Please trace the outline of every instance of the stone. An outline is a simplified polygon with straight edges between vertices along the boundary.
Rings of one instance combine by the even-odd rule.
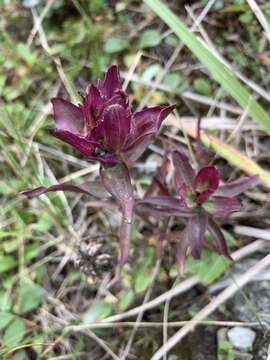
[[[257,322],[259,318],[260,320],[270,326],[270,281],[264,280],[260,281],[251,282],[248,284],[231,299],[228,303],[228,308],[231,312],[231,316],[234,321],[238,321]],[[250,259],[235,265],[233,271],[237,273],[244,273],[248,269],[257,263],[258,259]]]
[[[240,350],[247,350],[251,349],[256,336],[255,332],[249,328],[238,326],[231,328],[227,333],[228,338],[233,347]]]

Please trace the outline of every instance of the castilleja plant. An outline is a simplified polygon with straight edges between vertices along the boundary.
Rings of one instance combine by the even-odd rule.
[[[123,216],[120,231],[120,268],[128,260],[131,226],[133,217],[134,197],[129,171],[130,164],[137,160],[147,147],[154,139],[164,119],[173,110],[173,106],[156,106],[134,113],[129,105],[128,96],[122,88],[117,65],[112,65],[106,73],[104,80],[99,80],[88,87],[82,104],[75,105],[61,98],[52,99],[55,127],[51,132],[57,138],[71,145],[90,161],[97,161],[101,164],[100,169],[101,179],[105,189],[101,188],[98,183],[86,183],[82,185],[66,184],[59,184],[48,187],[41,187],[23,193],[30,198],[38,196],[47,192],[63,190],[80,192],[103,198],[111,194],[118,202],[121,208]]]
[[[216,251],[220,254],[225,256],[231,259],[227,247],[223,234],[217,221],[227,217],[232,213],[241,210],[241,202],[235,197],[249,188],[257,185],[259,180],[258,176],[244,177],[232,182],[222,185],[220,182],[220,174],[218,170],[215,166],[204,166],[196,173],[192,167],[187,157],[176,150],[173,154],[173,161],[175,173],[175,182],[177,194],[177,198],[168,196],[160,196],[139,200],[137,205],[149,210],[149,213],[156,217],[179,216],[186,218],[186,225],[179,238],[177,249],[177,262],[179,271],[183,272],[184,260],[189,251],[194,258],[199,258],[205,241],[205,234],[207,229],[216,241]]]

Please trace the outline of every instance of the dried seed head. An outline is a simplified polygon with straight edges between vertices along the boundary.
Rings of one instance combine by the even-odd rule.
[[[116,260],[115,252],[112,246],[107,243],[105,238],[100,236],[101,237],[87,238],[82,240],[78,246],[77,250],[77,254],[75,264],[79,269],[87,275],[91,277],[95,280],[103,278],[108,274],[113,274],[115,265],[115,258]]]

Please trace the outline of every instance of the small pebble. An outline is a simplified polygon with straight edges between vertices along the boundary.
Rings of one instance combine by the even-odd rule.
[[[240,350],[246,350],[252,348],[252,346],[256,336],[256,333],[250,329],[238,326],[236,326],[228,331],[227,334],[228,338],[230,342],[233,346],[234,347]]]
[[[41,1],[37,0],[23,0],[23,3],[22,3],[24,7],[29,8],[33,8],[38,5],[38,3]]]
[[[168,360],[179,360],[180,358],[178,356],[174,355],[169,355]]]

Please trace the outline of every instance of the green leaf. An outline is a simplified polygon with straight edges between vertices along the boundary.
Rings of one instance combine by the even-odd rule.
[[[19,290],[19,301],[18,308],[16,309],[18,314],[22,314],[26,313],[35,309],[41,304],[44,292],[44,290],[38,285],[34,283],[25,282],[21,284],[21,286]]]
[[[130,305],[134,299],[134,294],[133,290],[129,289],[125,289],[120,293],[119,298],[120,300],[118,306],[120,311],[125,311]]]
[[[16,238],[12,240],[8,240],[2,243],[3,248],[6,253],[10,253],[15,251],[18,247],[20,242],[20,239]]]
[[[105,52],[110,53],[115,53],[120,52],[129,47],[129,43],[126,39],[113,37],[107,40],[104,46],[104,48]]]
[[[150,284],[151,282],[151,273],[149,269],[145,269],[143,268],[138,271],[135,277],[135,292],[138,293],[145,291]]]
[[[25,351],[23,350],[18,350],[20,351],[16,351],[14,355],[12,356],[11,360],[28,360],[28,357]]]
[[[207,285],[212,283],[222,275],[229,266],[229,260],[222,256],[212,253],[211,256],[210,255],[208,259],[203,260],[203,261],[199,269],[198,276],[202,283]]]
[[[154,257],[154,249],[152,248],[148,248],[146,252],[146,255],[142,262],[139,264],[138,268],[134,273],[133,277],[134,283],[134,288],[136,293],[139,293],[147,289],[147,288],[150,284],[152,279],[152,268]]]
[[[204,95],[210,95],[211,93],[211,87],[210,82],[203,78],[199,78],[195,80],[194,85],[194,89],[198,92]]]
[[[90,0],[92,1],[88,1],[87,4],[90,11],[92,13],[98,12],[105,11],[106,7],[106,3],[105,0]]]
[[[207,285],[212,283],[222,275],[226,270],[229,266],[230,262],[225,257],[212,252],[206,249],[203,249],[200,260],[195,260],[191,257],[188,257],[185,264],[186,272],[198,276],[198,277],[202,283]]]
[[[32,65],[35,63],[36,59],[36,55],[33,53],[32,52],[28,46],[23,43],[18,43],[16,47],[17,54],[24,60],[27,64]]]
[[[3,283],[3,288],[7,289],[11,289],[14,285],[15,283],[18,279],[16,275],[10,275],[12,276],[5,277],[5,280],[4,278],[2,285]]]
[[[112,312],[112,305],[106,302],[101,300],[91,306],[83,316],[82,318],[82,322],[85,324],[90,324],[94,322],[99,321],[109,316]]]
[[[173,47],[176,47],[179,43],[179,39],[174,35],[172,34],[165,38],[165,42],[168,46],[169,45]]]
[[[37,244],[33,243],[34,244],[28,244],[25,249],[25,260],[28,261],[29,261],[37,256],[39,252],[39,246]]]
[[[247,12],[239,16],[239,19],[242,23],[247,24],[251,23],[254,19],[253,14],[252,12]]]
[[[6,327],[11,321],[12,320],[14,319],[14,315],[10,313],[6,312],[0,312],[0,329],[2,329]]]
[[[13,193],[14,192],[14,188],[13,190],[12,187],[9,180],[9,182],[7,182],[7,179],[4,180],[0,180],[0,193],[4,195],[8,195]]]
[[[3,256],[0,255],[0,273],[3,273],[15,268],[17,265],[17,261],[14,257],[5,255],[6,256],[1,255]]]
[[[203,41],[198,39],[174,13],[160,0],[144,0],[144,2],[152,8],[156,13],[175,33],[209,71],[213,78],[222,85],[223,88],[238,102],[241,107],[245,110],[263,127],[266,132],[270,135],[270,118],[266,112],[255,99],[252,94],[248,91],[247,87],[242,84],[226,66],[222,64],[220,60],[214,55]]]
[[[177,88],[183,80],[183,79],[179,74],[175,73],[169,73],[168,75],[167,73],[163,80],[163,84],[167,86],[173,91],[177,89]]]
[[[160,42],[160,40],[161,40],[159,31],[155,30],[145,30],[140,37],[138,45],[139,50],[140,49],[149,48],[157,46]]]
[[[19,344],[24,337],[25,327],[23,320],[17,319],[13,321],[12,321],[10,325],[7,327],[2,339],[2,340],[7,347],[14,347]]]
[[[53,224],[52,222],[52,218],[46,213],[41,213],[38,219],[38,222],[36,223],[36,227],[38,231],[44,232],[50,230]]]
[[[160,64],[151,64],[153,65],[149,65],[143,73],[141,77],[142,80],[146,82],[153,80],[153,78],[155,78],[162,70],[162,66],[161,68]]]
[[[4,312],[8,312],[11,308],[12,306],[12,302],[11,298],[8,293],[9,292],[1,291],[0,292],[0,311]]]

